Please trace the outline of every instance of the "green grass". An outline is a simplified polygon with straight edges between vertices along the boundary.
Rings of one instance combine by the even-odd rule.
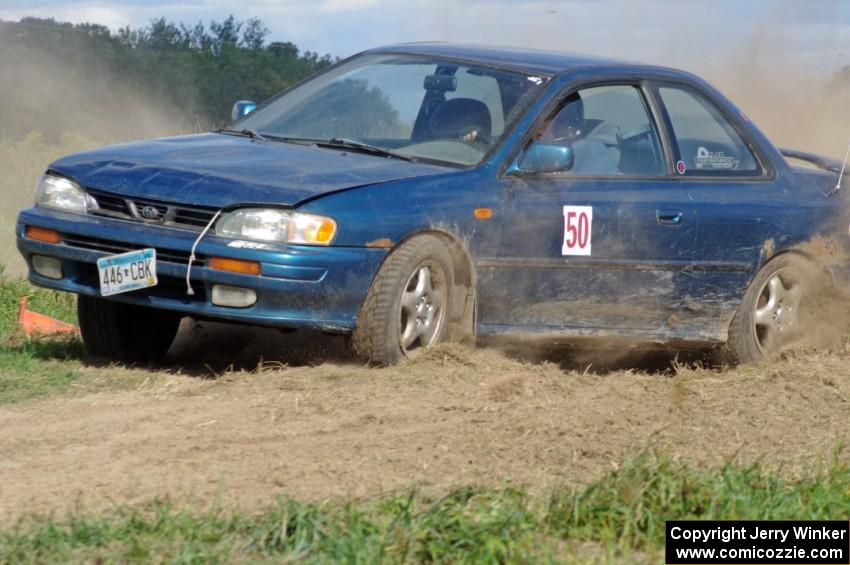
[[[77,338],[62,338],[51,340],[22,341],[16,344],[0,344],[0,405],[17,403],[23,401],[53,396],[64,392],[76,384],[93,384],[93,376],[80,371],[81,365],[79,360],[83,354],[83,346]]]
[[[35,288],[22,280],[5,278],[0,266],[0,405],[49,396],[63,392],[87,377],[80,370],[83,347],[79,339],[74,337],[28,339],[17,328],[18,308],[21,297],[30,296],[30,309],[72,323],[76,322],[74,295]]]
[[[78,509],[63,517],[31,516],[0,532],[0,561],[18,563],[56,561],[123,562],[170,561],[192,563],[239,561],[274,562],[286,561],[372,563],[436,562],[449,563],[621,560],[644,559],[657,562],[663,547],[664,521],[675,519],[845,519],[850,502],[850,468],[836,462],[798,479],[783,478],[757,465],[745,467],[730,464],[719,468],[705,469],[645,454],[626,463],[624,467],[581,489],[557,488],[548,495],[534,496],[512,486],[493,489],[461,488],[435,500],[414,493],[361,502],[343,501],[308,503],[282,498],[260,513],[217,510],[195,511],[158,501],[142,508],[117,507],[98,514]]]

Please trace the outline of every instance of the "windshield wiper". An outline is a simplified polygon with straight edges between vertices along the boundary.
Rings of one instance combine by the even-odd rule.
[[[251,138],[251,139],[266,140],[268,139],[261,134],[253,130],[249,129],[236,130],[226,129],[218,129],[215,133],[219,133],[231,135],[239,135]]]
[[[332,138],[327,140],[312,140],[315,145],[322,147],[348,149],[374,155],[389,157],[411,162],[416,162],[415,158],[391,150],[350,139],[344,138]]]
[[[266,134],[261,134],[253,130],[245,129],[241,130],[219,129],[216,133],[245,136],[254,139],[309,145],[338,149],[346,149],[374,155],[393,158],[415,163],[417,160],[413,157],[390,150],[351,139],[343,138],[318,139],[277,136]]]

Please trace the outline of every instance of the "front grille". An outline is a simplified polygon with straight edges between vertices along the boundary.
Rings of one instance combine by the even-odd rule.
[[[128,210],[126,202],[121,198],[113,195],[101,194],[96,195],[92,194],[95,198],[98,204],[101,209],[110,212],[122,214],[128,214]]]
[[[218,209],[206,207],[178,204],[156,200],[123,196],[97,191],[87,191],[98,204],[98,208],[89,212],[93,214],[158,225],[201,231],[213,218]],[[156,210],[156,217],[147,217],[143,212],[146,208]]]
[[[62,239],[65,244],[72,247],[115,254],[137,250],[143,247],[139,245],[107,240],[72,234],[62,234]],[[185,251],[161,248],[156,248],[156,253],[157,261],[160,261],[184,265],[188,264],[190,253]],[[202,266],[204,263],[204,257],[196,255],[195,265]]]
[[[175,213],[173,219],[174,223],[189,227],[193,227],[199,230],[203,229],[211,220],[215,213],[206,210],[201,211],[185,208],[178,208]]]

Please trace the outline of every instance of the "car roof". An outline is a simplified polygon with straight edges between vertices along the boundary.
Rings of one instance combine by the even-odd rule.
[[[673,69],[621,60],[588,55],[522,48],[498,47],[481,45],[440,42],[426,42],[424,43],[408,43],[384,46],[369,50],[368,53],[394,53],[429,56],[458,59],[488,66],[496,66],[521,71],[539,73],[547,75],[556,75],[580,68],[616,69],[620,70],[627,69],[638,71],[662,70],[669,71]]]

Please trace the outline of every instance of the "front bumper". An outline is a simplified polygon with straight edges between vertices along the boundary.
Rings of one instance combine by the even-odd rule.
[[[41,208],[32,208],[20,212],[16,229],[18,247],[29,267],[29,281],[38,286],[93,296],[100,296],[96,264],[97,258],[129,250],[151,247],[157,249],[159,285],[149,289],[112,296],[111,300],[183,312],[193,316],[268,326],[306,328],[343,333],[354,330],[357,313],[387,250],[375,248],[325,247],[271,244],[264,249],[251,249],[229,246],[234,240],[207,234],[199,243],[191,273],[194,296],[187,295],[185,282],[189,253],[200,233],[101,217],[72,214]],[[232,308],[213,305],[210,300],[212,284],[222,284],[252,289],[257,293],[257,303],[247,308]],[[256,261],[262,265],[259,276],[213,270],[207,267],[207,258],[213,256]],[[55,280],[41,276],[32,269],[32,256],[37,254],[56,258],[62,261],[63,279]],[[63,239],[58,245],[24,238],[27,225],[58,231]]]

